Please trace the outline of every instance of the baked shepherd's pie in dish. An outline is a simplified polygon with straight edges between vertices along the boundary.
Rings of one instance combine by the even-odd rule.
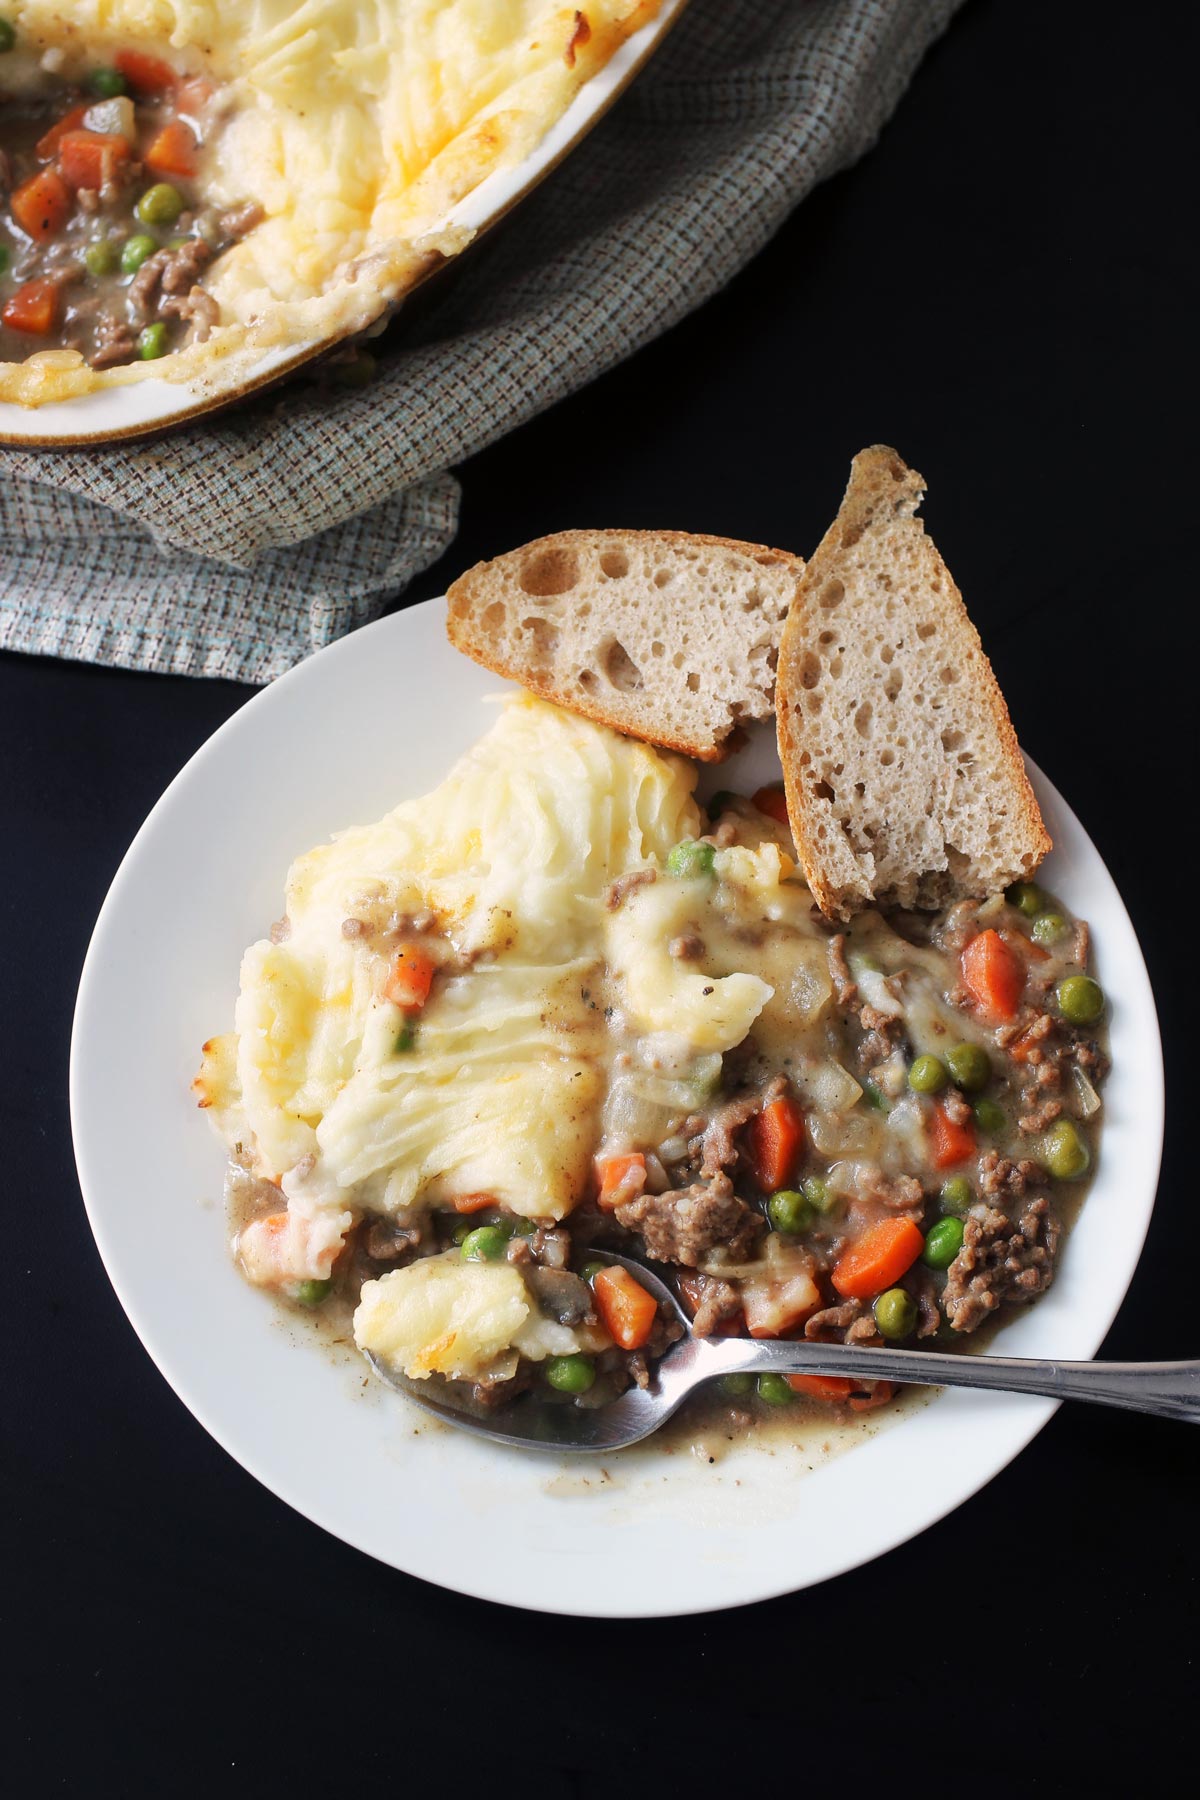
[[[226,388],[273,351],[325,343],[365,329],[426,273],[462,248],[472,233],[447,222],[452,208],[491,174],[523,159],[627,38],[659,14],[663,0],[588,0],[578,8],[541,0],[254,0],[223,7],[210,0],[0,0],[0,400],[33,407],[153,376]]]

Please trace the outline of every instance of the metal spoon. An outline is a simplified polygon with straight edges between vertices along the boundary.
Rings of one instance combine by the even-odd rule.
[[[611,1452],[642,1441],[665,1423],[700,1384],[728,1374],[806,1374],[992,1389],[1063,1399],[1076,1399],[1200,1423],[1200,1362],[1123,1363],[1068,1362],[732,1337],[695,1338],[674,1294],[659,1277],[643,1265],[613,1254],[591,1251],[589,1255],[625,1267],[680,1319],[686,1333],[654,1366],[650,1388],[631,1387],[610,1403],[593,1407],[539,1401],[528,1394],[494,1413],[477,1414],[430,1395],[431,1381],[416,1382],[397,1375],[370,1352],[365,1355],[377,1374],[434,1416],[480,1436],[520,1447],[582,1453]]]

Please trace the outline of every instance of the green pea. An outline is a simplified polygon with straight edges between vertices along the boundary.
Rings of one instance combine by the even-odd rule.
[[[127,274],[136,273],[147,259],[157,250],[158,246],[153,238],[143,234],[136,234],[126,239],[120,254],[120,269]]]
[[[816,1175],[802,1181],[802,1190],[804,1197],[815,1212],[823,1215],[834,1211],[838,1204],[838,1198],[830,1189],[826,1180]]]
[[[1041,1161],[1051,1175],[1058,1179],[1075,1179],[1086,1173],[1091,1161],[1088,1145],[1074,1124],[1068,1119],[1062,1118],[1055,1122],[1043,1140],[1041,1150]]]
[[[945,1060],[952,1079],[959,1088],[967,1092],[978,1092],[986,1085],[991,1073],[990,1060],[986,1051],[982,1046],[974,1043],[962,1043],[954,1046],[946,1053]]]
[[[509,1234],[501,1227],[492,1224],[473,1228],[462,1241],[461,1252],[463,1260],[485,1261],[498,1260],[505,1255]]]
[[[594,1384],[597,1372],[590,1357],[577,1353],[555,1357],[548,1360],[545,1366],[545,1378],[548,1384],[559,1392],[574,1394],[585,1394]]]
[[[937,1093],[945,1086],[948,1078],[946,1068],[936,1056],[926,1054],[916,1058],[908,1070],[908,1084],[914,1092],[925,1094]]]
[[[184,200],[178,189],[168,183],[157,183],[146,191],[137,202],[134,210],[141,221],[149,225],[173,225],[184,210]]]
[[[893,1288],[879,1295],[873,1303],[873,1311],[876,1324],[882,1336],[890,1340],[900,1340],[910,1335],[917,1321],[917,1304],[903,1288]]]
[[[538,1229],[538,1223],[535,1219],[519,1218],[512,1222],[510,1235],[522,1237],[532,1237]]]
[[[714,871],[715,850],[713,846],[694,840],[685,840],[673,847],[668,856],[666,866],[669,874],[682,879],[697,879],[711,876]]]
[[[8,247],[0,241],[0,277],[4,276],[9,268],[10,258],[10,253]]]
[[[416,1028],[412,1020],[406,1020],[398,1033],[393,1046],[394,1053],[402,1053],[410,1051],[414,1048],[416,1040]]]
[[[755,1386],[755,1377],[748,1373],[733,1373],[722,1378],[718,1384],[722,1393],[731,1398],[741,1398],[750,1394]]]
[[[142,360],[155,360],[167,354],[169,349],[167,324],[162,321],[157,321],[141,329],[138,339],[138,354]]]
[[[331,1279],[318,1280],[314,1279],[300,1282],[294,1290],[294,1298],[301,1304],[308,1307],[314,1307],[322,1303],[327,1297],[332,1289],[333,1284]]]
[[[777,1374],[769,1373],[758,1376],[756,1383],[758,1397],[772,1406],[779,1406],[791,1403],[794,1397],[793,1391],[783,1376]]]
[[[1008,904],[1027,917],[1033,918],[1045,906],[1045,897],[1035,883],[1026,882],[1016,882],[1005,891],[1005,898]]]
[[[467,1220],[459,1220],[454,1225],[450,1234],[452,1243],[461,1246],[474,1228]]]
[[[769,1199],[767,1209],[771,1225],[778,1232],[797,1235],[807,1230],[814,1221],[814,1210],[803,1193],[786,1189],[775,1192]]]
[[[1041,945],[1049,945],[1059,942],[1065,937],[1067,930],[1066,920],[1059,914],[1048,911],[1038,915],[1034,921],[1031,931],[1032,939]]]
[[[98,239],[87,246],[84,256],[85,264],[89,273],[97,278],[115,273],[120,265],[120,251],[115,243],[107,239]]]
[[[712,796],[707,805],[707,810],[709,818],[717,818],[725,811],[736,804],[739,798],[734,792],[727,790],[720,790]]]
[[[16,41],[16,32],[12,24],[6,19],[0,17],[0,54],[6,53],[12,50]]]
[[[885,1114],[890,1113],[891,1103],[875,1082],[867,1078],[862,1083],[864,1095],[869,1105]]]
[[[582,1278],[590,1284],[594,1282],[597,1275],[610,1265],[598,1259],[592,1259],[584,1263],[581,1270]]]
[[[929,1267],[940,1270],[947,1269],[954,1261],[962,1247],[964,1236],[964,1226],[962,1220],[956,1217],[946,1217],[937,1221],[931,1228],[926,1237],[922,1260]]]
[[[99,98],[110,99],[125,94],[127,86],[124,76],[114,68],[97,68],[89,73],[86,82],[87,89]]]
[[[969,1181],[964,1176],[954,1176],[948,1178],[942,1185],[939,1196],[941,1203],[948,1211],[956,1213],[964,1211],[971,1205],[974,1197]]]
[[[1003,1108],[995,1100],[985,1097],[976,1101],[972,1109],[975,1120],[982,1131],[994,1136],[1004,1131],[1007,1125],[1007,1116]]]
[[[1105,1007],[1105,997],[1102,989],[1098,983],[1086,975],[1068,976],[1058,984],[1056,990],[1056,1000],[1061,1016],[1070,1023],[1084,1025],[1095,1023],[1100,1019]]]

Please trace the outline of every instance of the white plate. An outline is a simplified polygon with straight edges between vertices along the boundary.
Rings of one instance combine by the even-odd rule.
[[[200,1422],[246,1469],[305,1516],[382,1561],[463,1593],[542,1610],[595,1616],[670,1615],[735,1605],[803,1587],[866,1561],[936,1521],[998,1472],[1051,1415],[1051,1403],[1016,1397],[949,1393],[806,1476],[804,1453],[741,1448],[715,1467],[650,1447],[597,1464],[506,1450],[434,1425],[366,1374],[349,1352],[337,1357],[237,1277],[228,1256],[220,1200],[224,1152],[188,1093],[203,1039],[230,1026],[241,952],[279,913],[290,859],[343,826],[374,820],[401,798],[428,790],[491,722],[498,681],[448,647],[441,600],[380,621],[329,647],[254,698],[213,736],[165,792],[127,854],[100,914],[81,981],[72,1046],[71,1109],[79,1175],[99,1249],[125,1310],[162,1373]],[[1111,878],[1075,816],[1036,770],[1033,777],[1056,845],[1046,882],[1092,925],[1099,972],[1113,1003],[1111,1074],[1100,1168],[1052,1290],[1003,1332],[1003,1349],[1019,1355],[1091,1357],[1126,1293],[1147,1227],[1157,1178],[1163,1111],[1161,1053],[1151,991],[1134,933]],[[705,785],[751,788],[779,773],[769,732],[706,778]]]
[[[336,336],[308,344],[282,346],[267,352],[252,370],[182,384],[153,378],[123,387],[109,387],[72,399],[31,408],[0,401],[0,444],[51,447],[135,438],[223,407],[284,375],[337,341]],[[568,108],[524,159],[487,177],[447,214],[440,226],[462,226],[481,236],[539,183],[591,131],[653,53],[685,5],[687,0],[664,0],[658,14],[623,42],[602,68],[583,85]]]

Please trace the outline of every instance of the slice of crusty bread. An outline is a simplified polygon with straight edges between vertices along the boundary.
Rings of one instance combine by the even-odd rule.
[[[778,671],[778,735],[792,829],[811,890],[825,915],[844,918],[870,903],[936,908],[956,897],[988,895],[1033,872],[1051,846],[1027,777],[1002,694],[953,580],[916,514],[925,483],[888,447],[876,446],[855,456],[841,509],[808,566],[785,626]]]
[[[720,761],[733,747],[740,724],[771,716],[781,629],[805,566],[801,558],[763,546],[686,533],[612,530],[558,532],[469,570],[449,588],[448,635],[471,658],[550,700],[624,732],[706,761]]]

